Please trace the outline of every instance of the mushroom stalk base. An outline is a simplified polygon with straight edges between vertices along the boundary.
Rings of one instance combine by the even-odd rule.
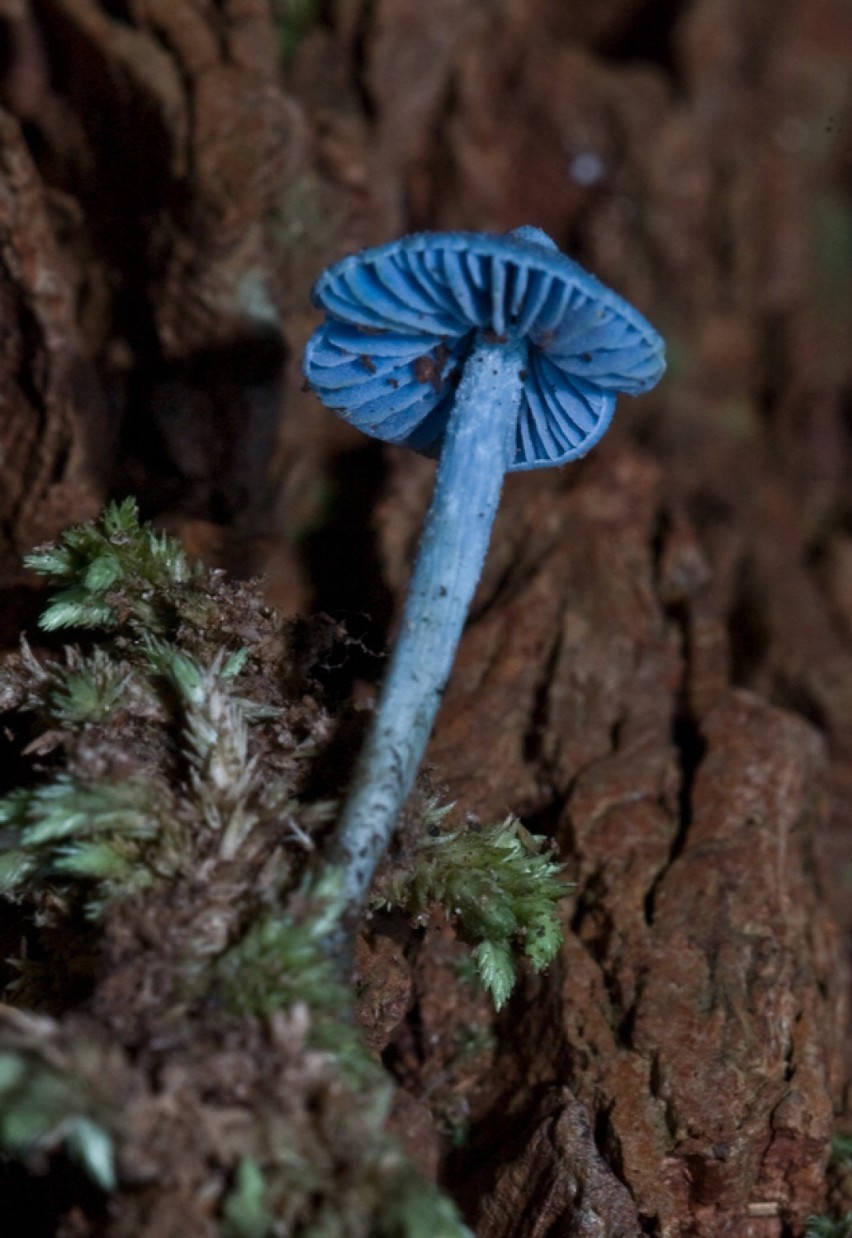
[[[399,633],[374,716],[339,823],[333,858],[344,872],[342,935],[352,937],[377,865],[387,849],[399,815],[416,776],[449,677],[464,623],[484,562],[505,471],[514,458],[526,344],[514,341],[500,343],[481,339],[466,362],[446,431],[435,485]]]

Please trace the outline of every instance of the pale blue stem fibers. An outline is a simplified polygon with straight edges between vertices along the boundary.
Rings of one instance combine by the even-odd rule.
[[[515,456],[518,418],[528,346],[524,340],[497,340],[492,333],[483,333],[466,361],[445,433],[434,491],[397,640],[369,732],[355,770],[351,790],[339,822],[334,860],[344,868],[344,897],[349,928],[365,902],[376,867],[387,849],[397,820],[414,781],[444,692],[469,607],[481,574],[505,473]]]

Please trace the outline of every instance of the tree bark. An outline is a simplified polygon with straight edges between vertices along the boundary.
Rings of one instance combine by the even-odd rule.
[[[852,860],[852,549],[849,500],[850,164],[852,24],[843,0],[488,0],[339,0],[327,6],[282,69],[272,6],[263,0],[100,3],[96,0],[25,0],[0,7],[8,54],[0,119],[0,364],[3,380],[0,561],[13,584],[22,551],[127,490],[207,557],[244,573],[265,565],[279,607],[372,613],[371,641],[383,639],[404,587],[433,475],[430,463],[361,443],[301,392],[298,357],[310,327],[309,284],[326,262],[353,248],[417,228],[504,230],[533,223],[639,306],[668,339],[670,374],[658,392],[620,405],[612,433],[588,461],[559,472],[509,478],[484,574],[428,754],[429,776],[460,814],[489,823],[511,812],[556,840],[577,890],[565,907],[565,949],[547,975],[527,980],[500,1018],[457,984],[454,926],[435,917],[415,949],[377,918],[362,943],[362,1024],[400,1084],[393,1125],[412,1155],[463,1203],[479,1238],[558,1234],[795,1235],[826,1202],[826,1164],[848,1077],[844,946],[852,924],[841,873]],[[466,1057],[459,1049],[471,1027],[489,1027],[495,1042]]]

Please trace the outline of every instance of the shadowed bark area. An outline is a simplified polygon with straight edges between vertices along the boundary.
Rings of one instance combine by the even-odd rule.
[[[801,1234],[809,1213],[852,1207],[841,1183],[829,1202],[829,1139],[846,1118],[849,870],[852,860],[852,509],[849,502],[852,282],[852,13],[841,0],[374,0],[327,0],[284,57],[288,4],[254,0],[26,0],[0,5],[3,63],[0,127],[0,549],[7,644],[18,630],[22,551],[128,491],[203,557],[243,575],[265,568],[269,596],[284,612],[328,611],[359,640],[337,666],[315,649],[332,712],[343,696],[369,698],[407,577],[432,482],[432,464],[361,440],[302,392],[297,358],[315,318],[308,291],[321,266],[351,249],[418,228],[506,229],[533,223],[635,303],[666,336],[671,369],[659,391],[619,405],[613,430],[590,458],[569,469],[508,478],[488,561],[428,754],[428,778],[462,818],[488,823],[515,811],[532,831],[554,837],[577,891],[564,905],[565,946],[544,976],[526,978],[501,1016],[460,980],[456,926],[436,913],[423,928],[377,912],[360,945],[359,1024],[399,1085],[390,1124],[410,1155],[460,1202],[478,1238],[564,1234],[778,1237]],[[120,1059],[140,1044],[121,1029],[120,969],[113,955],[88,1018]],[[141,1212],[90,1222],[83,1199],[66,1201],[62,1234],[129,1233]],[[326,797],[339,794],[358,729],[350,709],[327,763]],[[185,1232],[211,1233],[197,1176],[177,1191]],[[151,1238],[177,1217],[147,1184]],[[277,1028],[292,1057],[300,1030]]]

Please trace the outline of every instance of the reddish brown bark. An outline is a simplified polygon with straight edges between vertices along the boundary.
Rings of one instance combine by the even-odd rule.
[[[844,949],[851,921],[840,874],[852,858],[852,550],[849,501],[850,161],[852,26],[842,0],[610,0],[593,5],[550,0],[336,0],[281,73],[271,10],[262,0],[180,4],[47,0],[2,8],[10,50],[0,131],[0,300],[4,324],[0,555],[10,571],[22,549],[92,511],[108,488],[136,489],[204,551],[241,568],[266,562],[278,604],[372,611],[379,629],[403,588],[433,466],[361,444],[301,392],[296,358],[310,326],[309,281],[330,257],[409,228],[539,226],[637,303],[668,336],[671,373],[658,394],[620,407],[615,431],[590,460],[563,473],[509,479],[483,582],[430,750],[431,776],[464,811],[491,821],[512,810],[557,839],[578,892],[566,906],[566,945],[557,967],[525,987],[495,1024],[497,1044],[458,1063],[465,1028],[491,1023],[487,1006],[457,985],[453,925],[433,923],[418,954],[378,931],[363,950],[363,1024],[402,1082],[394,1123],[409,1149],[464,1202],[480,1236],[545,1234],[782,1235],[824,1206],[827,1152],[846,1078]],[[454,1152],[444,1135],[465,1120],[469,1146]],[[369,543],[354,560],[348,523]],[[322,508],[333,488],[341,516]]]

